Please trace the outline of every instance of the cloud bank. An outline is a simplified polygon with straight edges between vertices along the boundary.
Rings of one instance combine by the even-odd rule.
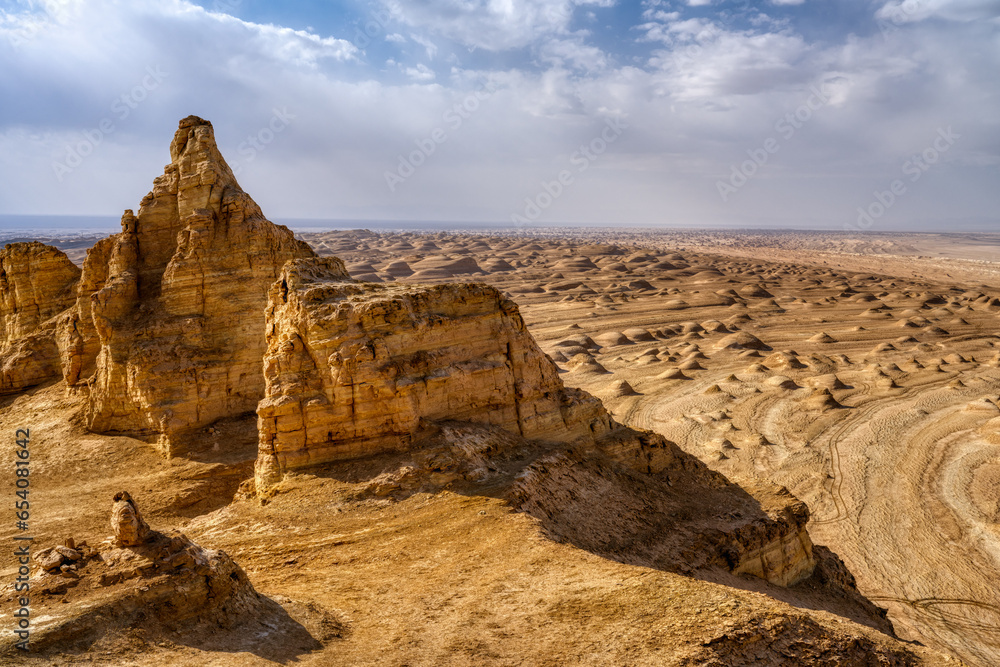
[[[168,159],[167,147],[178,119],[192,113],[213,120],[221,148],[269,217],[431,220],[508,223],[566,170],[574,176],[528,224],[840,226],[854,224],[864,208],[947,130],[957,137],[879,219],[878,224],[954,230],[956,222],[997,219],[999,166],[1000,2],[980,0],[890,0],[833,21],[816,2],[672,2],[648,0],[639,8],[606,0],[395,0],[319,14],[256,15],[239,1],[55,0],[18,3],[0,11],[0,196],[0,213],[102,215],[135,206]],[[624,128],[596,154],[610,121]],[[572,160],[591,150],[585,171]]]

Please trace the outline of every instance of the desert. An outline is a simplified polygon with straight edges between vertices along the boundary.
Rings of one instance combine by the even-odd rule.
[[[996,593],[1000,400],[999,296],[991,263],[968,256],[1000,238],[916,235],[878,239],[877,273],[857,260],[859,239],[843,234],[751,234],[637,230],[520,230],[516,233],[331,231],[298,234],[270,222],[245,192],[217,148],[211,123],[193,115],[181,121],[170,147],[170,162],[136,212],[125,211],[119,234],[97,240],[75,264],[58,246],[17,240],[3,248],[3,428],[21,444],[5,450],[5,465],[30,462],[33,627],[31,654],[15,657],[17,639],[5,638],[4,659],[48,664],[796,664],[991,665],[1000,658]],[[15,619],[19,595],[4,587],[4,623]],[[16,562],[1,573],[15,580]]]
[[[998,0],[764,0],[352,0],[346,3],[245,0],[18,0],[0,3],[0,507],[0,667],[603,667],[1000,667],[1000,104]]]

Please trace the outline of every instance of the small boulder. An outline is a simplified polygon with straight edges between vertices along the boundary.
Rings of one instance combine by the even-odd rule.
[[[121,491],[114,496],[111,517],[111,524],[114,536],[114,545],[119,546],[136,546],[143,543],[149,535],[149,527],[143,519],[133,499],[127,491]]]

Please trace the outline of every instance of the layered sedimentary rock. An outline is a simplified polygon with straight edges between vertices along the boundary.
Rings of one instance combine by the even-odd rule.
[[[61,332],[64,374],[70,384],[82,379],[93,368],[87,419],[90,430],[156,436],[167,455],[181,451],[183,435],[218,419],[253,411],[264,393],[259,364],[265,349],[263,309],[267,302],[267,289],[288,259],[314,256],[308,245],[295,239],[291,231],[268,221],[250,197],[244,193],[217,148],[211,123],[193,116],[182,120],[170,147],[171,162],[142,201],[138,213],[124,212],[121,233],[94,248],[87,257],[76,303]]]
[[[353,283],[339,259],[325,258],[291,261],[271,289],[267,312],[268,348],[264,363],[266,396],[258,407],[260,447],[256,473],[259,489],[274,483],[286,469],[383,452],[409,450],[428,421],[452,420],[492,424],[529,439],[561,441],[590,440],[610,430],[611,420],[598,401],[584,392],[563,387],[554,363],[535,345],[514,303],[493,288],[482,284],[452,284],[432,286]]]
[[[96,361],[101,345],[94,322],[91,296],[103,288],[108,279],[109,259],[118,235],[114,235],[100,240],[92,247],[88,249],[83,265],[82,275],[76,286],[76,300],[61,319],[58,331],[58,339],[63,377],[68,386],[75,386],[93,375],[96,370]]]
[[[816,564],[805,525],[809,511],[786,491],[761,486],[754,498],[658,434],[632,430],[614,422],[597,399],[582,391],[564,387],[554,363],[541,351],[526,329],[516,305],[493,288],[482,284],[392,285],[352,282],[341,260],[332,257],[290,261],[271,289],[267,311],[266,396],[258,406],[259,453],[255,477],[258,492],[267,491],[286,470],[389,452],[408,452],[414,459],[397,473],[373,481],[373,494],[415,489],[446,480],[479,482],[508,475],[514,481],[508,496],[513,506],[538,518],[546,531],[596,552],[646,566],[695,569],[720,567],[737,574],[749,573],[783,586],[810,577]],[[691,520],[692,507],[705,504],[725,509],[724,515]]]
[[[739,487],[658,434],[621,427],[596,440],[593,452],[565,449],[543,455],[517,475],[510,496],[515,507],[537,518],[543,528],[554,536],[615,560],[686,573],[716,567],[737,574],[749,574],[781,586],[795,585],[812,575],[817,563],[806,527],[809,509],[786,490],[758,479]]]
[[[16,392],[60,376],[59,353],[56,341],[56,317],[73,303],[75,286],[80,276],[80,271],[61,250],[36,242],[7,244],[0,252],[0,394]]]

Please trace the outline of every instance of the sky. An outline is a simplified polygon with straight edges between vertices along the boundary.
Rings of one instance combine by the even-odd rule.
[[[825,228],[863,230],[1000,231],[1000,0],[459,0],[18,0],[0,0],[0,215],[114,216],[137,205],[169,159],[169,143],[180,119],[193,114],[212,121],[220,148],[246,190],[272,219],[416,220],[537,226],[566,225]]]

